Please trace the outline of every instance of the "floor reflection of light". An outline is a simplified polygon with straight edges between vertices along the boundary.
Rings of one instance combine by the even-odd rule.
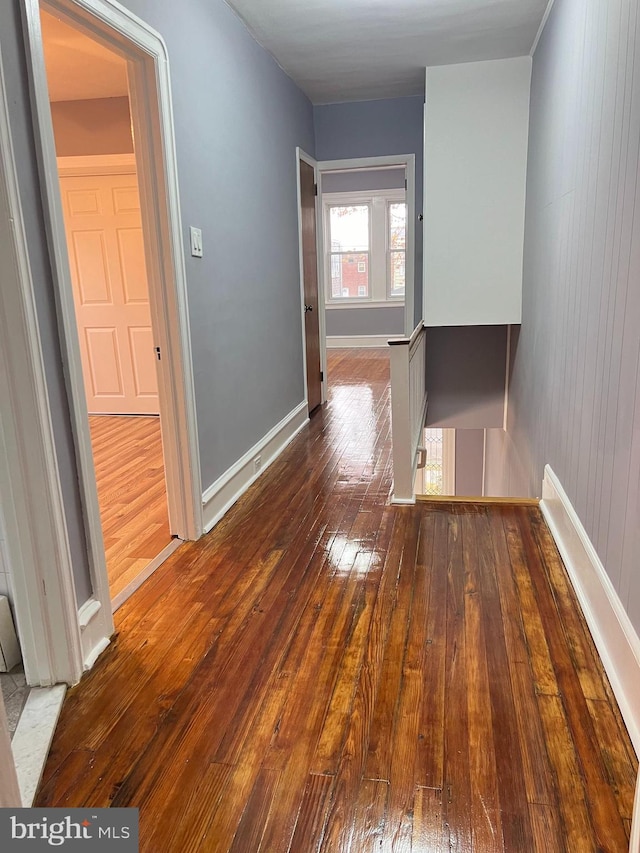
[[[331,397],[332,407],[339,411],[341,439],[352,443],[355,457],[359,459],[368,458],[373,452],[376,437],[375,418],[372,389],[366,386],[342,385],[333,386]]]
[[[374,569],[379,568],[382,562],[382,556],[373,550],[370,543],[366,539],[354,538],[338,534],[334,538],[327,553],[327,562],[337,575],[343,575],[353,573],[357,575],[365,575]]]

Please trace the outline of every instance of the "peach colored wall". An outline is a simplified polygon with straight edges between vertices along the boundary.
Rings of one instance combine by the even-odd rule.
[[[133,153],[133,144],[128,97],[115,97],[95,99],[53,102],[51,106],[57,156],[101,155],[108,154]]]

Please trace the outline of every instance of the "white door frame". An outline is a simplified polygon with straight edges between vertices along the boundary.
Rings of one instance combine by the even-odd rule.
[[[0,57],[0,270],[2,281],[0,292],[0,502],[2,506],[14,608],[27,680],[31,684],[49,685],[59,681],[76,683],[83,673],[83,639],[75,593],[72,564],[53,434],[27,242],[21,208],[13,147],[9,127],[8,108]],[[111,609],[98,606],[93,621],[106,639],[113,631]]]
[[[70,670],[54,665],[43,678],[31,679],[32,683],[76,682],[107,644],[113,625],[77,330],[57,170],[57,165],[40,25],[41,5],[127,59],[145,245],[154,331],[163,356],[160,363],[161,413],[171,532],[184,539],[197,539],[202,533],[202,499],[184,257],[179,204],[171,96],[167,49],[160,35],[113,0],[24,0],[23,10],[37,152],[43,199],[43,211],[55,284],[56,305],[79,473],[94,595],[77,610],[70,564],[57,585],[65,614],[74,613],[75,631],[71,627],[66,647]],[[35,659],[44,654],[52,636],[65,638],[58,615],[53,615],[48,642],[31,643]],[[60,493],[57,497],[57,538],[67,538]],[[35,315],[27,329],[28,345],[40,350]],[[32,591],[16,592],[16,607],[30,608]],[[24,621],[18,620],[23,645],[30,645]],[[39,396],[49,418],[47,393]],[[55,462],[53,443],[50,452]]]
[[[306,355],[305,299],[304,294],[304,272],[302,234],[301,183],[300,182],[300,163],[305,162],[314,169],[314,180],[317,186],[318,180],[318,166],[317,161],[297,146],[296,152],[297,221],[298,225],[299,259],[301,307],[303,360],[302,364],[304,387],[304,401],[308,406],[308,393]],[[325,403],[327,398],[326,391],[327,368],[326,361],[326,339],[324,294],[320,274],[321,258],[320,254],[319,233],[320,216],[319,205],[319,196],[316,196],[316,249],[319,325],[320,351],[320,368],[322,373],[321,390],[321,403]]]
[[[415,153],[406,155],[394,155],[327,161],[318,161],[316,165],[319,184],[319,195],[317,205],[321,211],[322,173],[326,171],[349,171],[372,168],[404,166],[407,185],[406,189],[407,221],[405,282],[411,282],[412,287],[405,287],[404,316],[404,335],[410,337],[414,328],[415,256],[416,211],[415,204]],[[322,328],[326,328],[324,294],[326,290],[324,256],[324,240],[323,236],[324,224],[320,218],[319,239],[319,264],[320,268],[319,289],[323,296],[321,313],[322,317]],[[326,349],[326,334],[322,342]]]

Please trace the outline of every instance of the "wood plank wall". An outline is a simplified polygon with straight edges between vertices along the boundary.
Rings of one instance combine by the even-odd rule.
[[[552,466],[579,515],[635,627],[640,633],[640,574],[637,570],[640,493],[640,234],[638,169],[640,154],[640,16],[637,2],[626,0],[556,0],[534,56],[531,104],[522,329],[513,328],[512,379],[509,396],[509,435],[493,430],[488,443],[488,470],[499,464],[505,441],[508,465],[501,493],[539,495],[545,462]]]

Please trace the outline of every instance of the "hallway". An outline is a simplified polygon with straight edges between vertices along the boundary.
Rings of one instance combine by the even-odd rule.
[[[139,806],[142,851],[234,851],[241,853],[404,851],[502,851],[588,853],[595,850],[627,851],[637,763],[616,705],[551,538],[536,507],[436,503],[388,507],[391,480],[388,355],[387,350],[331,350],[329,357],[329,403],[207,537],[182,546],[116,613],[117,636],[91,672],[67,696],[37,799],[37,806]]]

